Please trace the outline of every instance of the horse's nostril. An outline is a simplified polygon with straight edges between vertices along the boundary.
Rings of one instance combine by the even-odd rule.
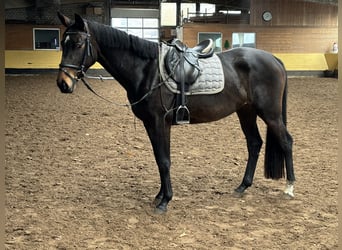
[[[58,81],[57,79],[57,85],[63,94],[64,93],[71,93],[72,91],[72,90],[64,80]]]

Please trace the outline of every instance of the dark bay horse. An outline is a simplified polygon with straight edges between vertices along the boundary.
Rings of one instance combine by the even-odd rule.
[[[174,112],[170,112],[174,107],[176,95],[170,92],[161,79],[159,71],[159,54],[160,44],[141,39],[109,26],[85,20],[75,13],[75,21],[59,13],[59,18],[66,29],[63,35],[62,44],[63,51],[57,83],[62,93],[72,93],[78,80],[83,78],[88,68],[97,61],[125,88],[133,113],[143,122],[152,145],[155,158],[159,170],[161,185],[160,190],[155,199],[156,213],[162,213],[167,210],[167,206],[173,195],[170,174],[170,130],[174,122]],[[277,179],[284,178],[286,168],[286,188],[284,192],[288,197],[293,197],[293,185],[295,180],[292,155],[292,139],[286,128],[286,113],[287,75],[283,63],[271,54],[261,50],[248,48],[236,48],[217,54],[222,64],[225,84],[223,91],[212,95],[190,95],[187,99],[187,105],[191,115],[191,124],[208,122],[218,120],[236,112],[239,118],[242,130],[246,138],[248,151],[248,158],[245,173],[241,184],[235,189],[235,193],[241,195],[252,183],[260,150],[263,142],[259,133],[256,120],[258,116],[267,124],[266,144],[264,165],[266,178]]]

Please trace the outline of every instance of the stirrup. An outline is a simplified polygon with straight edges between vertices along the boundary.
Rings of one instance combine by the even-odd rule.
[[[189,124],[190,122],[190,113],[188,109],[185,105],[181,105],[177,108],[176,115],[176,124],[180,125],[185,124]]]

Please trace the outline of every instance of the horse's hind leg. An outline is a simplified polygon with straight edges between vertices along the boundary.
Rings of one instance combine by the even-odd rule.
[[[273,120],[266,120],[265,121],[267,125],[267,136],[265,158],[265,175],[267,178],[278,179],[282,177],[283,173],[283,163],[285,158],[286,176],[287,182],[286,187],[284,193],[290,197],[294,197],[293,190],[293,186],[295,179],[293,164],[292,148],[293,140],[291,136],[288,132],[285,125],[281,119]]]
[[[258,129],[256,121],[257,116],[254,108],[248,105],[237,111],[238,116],[240,121],[241,127],[246,138],[248,151],[248,159],[244,176],[242,182],[235,190],[235,196],[241,197],[243,193],[246,189],[252,185],[253,180],[257,162],[259,154],[262,144],[262,140],[260,135]]]

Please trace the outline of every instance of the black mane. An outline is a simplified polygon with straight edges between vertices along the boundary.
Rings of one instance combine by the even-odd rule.
[[[143,58],[147,58],[154,59],[158,57],[158,52],[159,50],[158,43],[152,42],[138,37],[133,35],[128,34],[125,32],[109,26],[95,22],[89,22],[88,20],[88,25],[91,31],[94,35],[98,43],[103,46],[110,48],[116,48],[134,51],[133,52],[137,55]]]

